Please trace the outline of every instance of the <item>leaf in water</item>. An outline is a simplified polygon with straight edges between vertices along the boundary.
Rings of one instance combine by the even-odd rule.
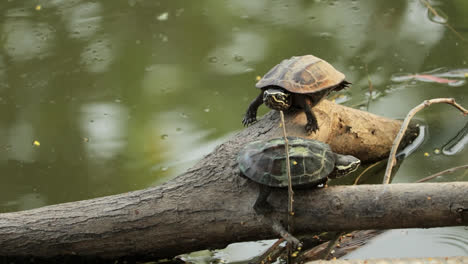
[[[441,9],[437,8],[428,8],[428,12],[427,14],[430,21],[441,24],[446,24],[448,21],[448,17]]]
[[[462,86],[466,83],[465,80],[459,80],[454,82],[448,83],[449,86],[456,87]]]
[[[443,72],[439,72],[432,74],[439,77],[443,77],[460,78],[468,78],[468,70],[467,68],[463,68],[461,69],[447,70]]]
[[[408,81],[413,79],[413,74],[407,73],[395,73],[397,74],[393,74],[390,79],[395,82],[403,82]]]
[[[165,12],[161,14],[157,17],[157,20],[161,21],[165,21],[168,20],[169,16],[169,13],[167,12]]]
[[[414,80],[426,82],[432,82],[436,83],[447,84],[451,86],[457,87],[465,84],[465,80],[457,80],[444,78],[438,76],[442,76],[439,74],[412,74],[404,73],[402,74],[396,74],[392,75],[391,80],[395,82],[404,82],[409,81],[414,79]]]
[[[424,74],[414,74],[416,75],[412,75],[412,77],[418,80],[428,82],[433,82],[445,84],[457,82],[458,81],[454,80],[438,77],[432,75]]]

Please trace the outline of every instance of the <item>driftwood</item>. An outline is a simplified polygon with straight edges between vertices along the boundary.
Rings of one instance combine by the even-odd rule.
[[[239,176],[235,155],[245,143],[254,140],[280,136],[278,113],[271,112],[260,121],[218,147],[187,172],[160,186],[112,196],[44,207],[26,211],[0,214],[0,256],[10,256],[10,259],[32,256],[48,259],[64,255],[71,256],[108,258],[157,259],[206,248],[221,248],[232,242],[272,238],[277,237],[262,216],[256,215],[252,207],[257,195],[258,184]],[[353,186],[338,186],[315,190],[296,190],[295,201],[296,208],[295,225],[297,233],[321,230],[345,230],[468,225],[468,183],[444,183],[440,184],[409,184]],[[330,144],[336,152],[353,154],[365,162],[386,156],[401,123],[324,101],[314,108],[319,121],[320,131],[315,137]],[[287,217],[287,192],[278,189],[270,195],[269,201],[278,211],[274,216],[284,221]],[[304,113],[286,115],[288,134],[303,136]]]

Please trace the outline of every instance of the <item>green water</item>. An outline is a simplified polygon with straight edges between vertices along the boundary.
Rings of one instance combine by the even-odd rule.
[[[344,73],[353,84],[352,88],[341,92],[337,102],[350,106],[365,109],[369,94],[369,79],[374,87],[369,112],[393,118],[403,118],[411,108],[426,99],[438,97],[454,97],[461,105],[468,106],[468,85],[451,86],[447,84],[414,80],[395,82],[392,77],[430,71],[441,68],[439,73],[462,68],[462,74],[454,79],[463,81],[468,70],[468,21],[468,2],[461,0],[430,2],[434,7],[444,12],[449,24],[440,24],[446,19],[435,19],[428,14],[427,7],[420,1],[283,1],[247,0],[160,1],[140,0],[86,1],[74,0],[20,1],[2,0],[0,8],[0,212],[14,211],[120,193],[156,185],[181,173],[235,132],[242,129],[241,120],[249,102],[259,93],[254,87],[257,78],[283,59],[296,55],[313,54],[326,60]],[[468,152],[466,148],[454,155],[435,154],[434,149],[443,147],[468,121],[449,105],[435,105],[416,116],[428,124],[428,137],[422,146],[405,161],[396,176],[395,182],[411,182],[444,169],[466,164]],[[466,171],[439,178],[439,181],[467,180]],[[370,182],[379,182],[382,174],[377,174]],[[268,110],[262,106],[260,115]]]

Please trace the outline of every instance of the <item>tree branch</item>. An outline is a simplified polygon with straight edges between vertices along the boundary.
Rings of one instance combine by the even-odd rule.
[[[160,186],[113,196],[49,206],[26,211],[0,214],[0,256],[33,256],[47,259],[61,256],[98,257],[106,259],[123,257],[143,260],[170,257],[181,253],[208,248],[221,248],[232,242],[264,239],[276,237],[270,227],[261,216],[256,215],[252,207],[258,195],[258,184],[240,176],[236,160],[238,151],[249,141],[280,136],[279,115],[275,112],[270,112],[258,122],[219,146],[187,172]],[[467,183],[449,183],[445,184],[416,184],[384,186],[347,186],[333,187],[317,190],[297,190],[295,198],[296,209],[295,224],[298,232],[317,230],[338,230],[445,226],[467,224]],[[354,155],[365,161],[375,160],[386,156],[401,123],[357,110],[324,101],[314,108],[320,127],[319,132],[308,138],[317,138],[330,144],[335,151]],[[287,215],[287,190],[275,190],[268,201],[277,208],[274,216],[285,222]],[[307,137],[304,132],[305,118],[304,113],[285,115],[289,135]]]

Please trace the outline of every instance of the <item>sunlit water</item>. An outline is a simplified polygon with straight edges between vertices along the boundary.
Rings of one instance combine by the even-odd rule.
[[[336,102],[365,110],[370,96],[369,112],[393,118],[403,118],[411,108],[426,99],[438,97],[452,97],[466,107],[468,103],[466,79],[468,54],[466,39],[468,3],[461,1],[436,2],[437,18],[420,1],[229,1],[145,1],[141,0],[109,1],[58,0],[46,1],[4,1],[0,2],[1,21],[0,26],[0,212],[14,211],[114,194],[156,185],[184,171],[219,144],[241,129],[241,119],[249,103],[259,92],[254,88],[255,80],[283,59],[296,55],[313,54],[326,60],[343,72],[353,84],[351,89],[332,95]],[[454,140],[463,130],[468,121],[449,105],[435,105],[416,116],[428,125],[428,136],[419,148],[403,162],[393,182],[411,182],[448,168],[466,164],[468,151],[463,142]],[[437,241],[437,246],[427,254],[448,255],[455,248],[468,247],[466,240],[467,229],[427,229],[414,232],[416,237]],[[421,73],[458,81],[455,85],[429,77],[396,81],[392,77],[413,75]],[[467,181],[467,172],[460,172],[439,177],[436,181]],[[387,251],[398,257],[399,239],[389,238],[385,241]],[[365,177],[364,183],[381,183],[382,172]],[[447,155],[441,150],[449,144],[458,144],[456,150]],[[363,250],[362,256],[375,256],[379,250]],[[233,253],[232,259],[243,259],[242,253]],[[414,245],[414,251],[424,249],[425,245]],[[458,36],[448,26],[459,30]],[[260,115],[268,111],[262,106]]]

